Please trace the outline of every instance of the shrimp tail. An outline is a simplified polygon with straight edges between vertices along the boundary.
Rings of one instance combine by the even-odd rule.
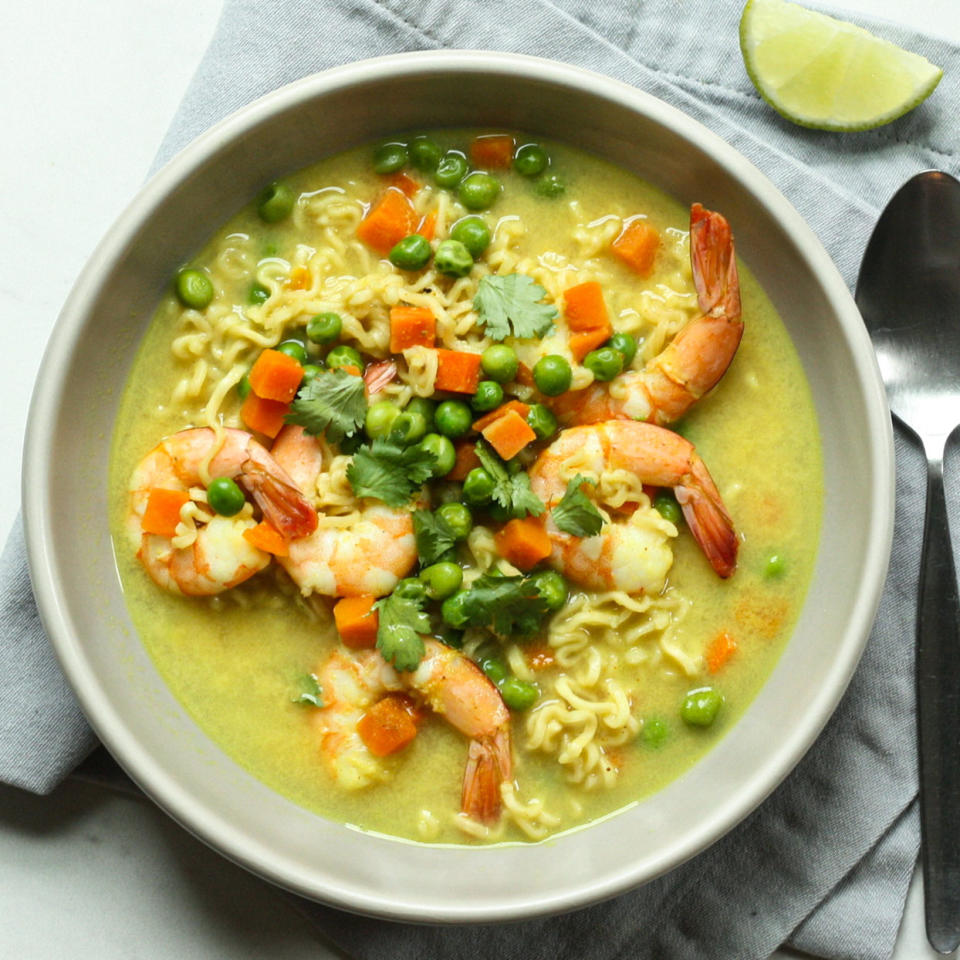
[[[733,236],[728,221],[721,214],[705,209],[699,202],[691,205],[690,228],[691,262],[699,307],[703,314],[709,315],[718,307],[725,318],[732,322],[741,317],[741,307],[739,285]]]
[[[484,823],[493,823],[498,819],[501,807],[501,784],[512,777],[512,761],[510,749],[509,735],[506,729],[500,728],[492,736],[471,740],[462,786],[461,808],[471,819]]]
[[[263,513],[265,519],[288,541],[309,535],[318,528],[318,514],[295,485],[273,474],[260,464],[251,459],[244,462],[238,482],[252,497]]]
[[[739,542],[732,520],[704,463],[698,456],[692,455],[690,473],[685,480],[674,488],[674,493],[692,534],[715,571],[722,578],[727,578],[735,572]]]

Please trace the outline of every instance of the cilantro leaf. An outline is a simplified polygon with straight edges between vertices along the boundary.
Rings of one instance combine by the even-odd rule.
[[[347,471],[347,478],[357,497],[372,497],[381,500],[392,507],[407,504],[414,493],[431,475],[436,463],[435,455],[417,445],[406,447],[383,438],[377,438],[372,443],[358,448]]]
[[[539,516],[546,510],[545,505],[531,489],[529,476],[522,472],[511,475],[502,460],[485,442],[481,441],[476,444],[476,453],[482,465],[494,481],[494,487],[491,495],[494,500],[510,512],[511,516],[522,517],[528,514]]]
[[[603,517],[597,508],[585,495],[581,489],[581,483],[594,483],[579,474],[569,481],[566,492],[558,504],[551,511],[552,518],[558,529],[578,537],[590,537],[598,534],[604,522]]]
[[[399,671],[414,671],[425,653],[425,647],[420,634],[428,634],[430,630],[430,619],[422,609],[423,600],[400,596],[394,593],[374,603],[374,609],[378,609],[379,619],[376,645],[384,659],[392,664]]]
[[[485,325],[485,333],[494,340],[502,340],[511,334],[519,338],[542,337],[553,328],[553,319],[559,314],[555,306],[539,302],[546,294],[546,290],[527,275],[522,274],[487,275],[480,280],[473,303],[480,323]]]
[[[292,702],[301,704],[310,705],[320,708],[324,707],[323,694],[322,687],[316,675],[311,673],[302,677],[300,682],[304,690],[296,697],[292,699]]]
[[[426,566],[434,563],[448,550],[454,546],[456,538],[440,517],[426,510],[417,510],[413,515],[413,524],[418,554],[422,565]]]
[[[356,433],[365,420],[367,407],[363,379],[339,369],[319,374],[302,387],[291,405],[291,412],[284,418],[287,423],[303,426],[307,434],[316,435],[324,433],[330,442],[337,443]]]
[[[462,603],[461,610],[470,626],[487,627],[501,635],[528,634],[536,631],[549,608],[532,578],[520,576],[492,576],[484,574],[471,585]]]

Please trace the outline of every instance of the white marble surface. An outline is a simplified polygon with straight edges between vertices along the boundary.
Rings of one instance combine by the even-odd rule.
[[[43,0],[33,4],[3,3],[4,51],[0,61],[0,128],[3,132],[0,252],[0,334],[8,348],[0,353],[0,451],[0,534],[5,535],[19,508],[20,453],[30,393],[58,310],[94,245],[139,186],[216,23],[219,0],[100,0],[82,5],[68,0]],[[149,803],[85,784],[70,782],[45,799],[0,786],[0,955],[26,959],[52,956],[166,958],[330,958],[334,956],[286,899],[202,846]],[[844,7],[901,22],[960,42],[960,13],[956,0],[843,0]],[[897,949],[897,960],[936,957],[923,936],[920,885],[915,882]]]

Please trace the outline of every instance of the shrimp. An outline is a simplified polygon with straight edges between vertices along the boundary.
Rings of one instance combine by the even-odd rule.
[[[677,420],[722,378],[737,351],[743,331],[739,285],[733,236],[726,218],[695,203],[691,206],[690,227],[691,261],[700,314],[688,322],[665,348],[648,362],[643,370],[625,372],[607,384],[599,384],[565,395],[556,412],[567,422],[586,424],[619,418],[647,421],[663,426]]]
[[[417,557],[411,513],[406,509],[388,507],[382,504],[371,504],[359,510],[357,519],[348,526],[321,526],[309,536],[289,543],[289,556],[277,558],[304,595],[317,593],[329,596],[386,595],[415,565]],[[288,471],[303,491],[315,490],[317,478],[324,468],[324,449],[319,440],[305,432],[302,427],[290,425],[284,428],[278,435],[271,451],[277,462]]]
[[[465,654],[425,637],[425,654],[417,668],[410,673],[395,671],[376,650],[348,653],[337,648],[318,670],[324,706],[316,712],[315,723],[319,733],[321,754],[336,782],[349,789],[358,789],[386,779],[389,773],[379,760],[368,750],[356,729],[359,721],[369,707],[386,692],[405,690],[470,739],[461,792],[461,809],[469,818],[488,824],[499,818],[501,802],[500,785],[512,779],[512,762],[509,712],[495,686]]]
[[[243,536],[244,531],[256,525],[249,508],[235,517],[216,516],[203,502],[192,511],[197,524],[196,535],[188,545],[179,546],[174,538],[143,532],[142,519],[151,491],[156,488],[186,491],[202,486],[205,461],[208,475],[230,477],[249,493],[264,514],[264,518],[286,537],[302,536],[316,527],[316,514],[289,477],[252,435],[236,428],[223,430],[223,443],[217,448],[217,434],[211,428],[190,428],[165,438],[139,462],[130,479],[127,533],[139,559],[157,585],[174,593],[197,596],[215,595],[246,580],[270,564],[271,555],[252,546]]]
[[[550,509],[564,496],[568,480],[578,472],[599,477],[607,471],[628,469],[645,484],[672,487],[690,530],[717,574],[725,579],[734,572],[739,542],[730,517],[710,475],[691,443],[676,433],[650,423],[616,420],[603,423],[568,428],[540,455],[530,472],[532,488]],[[562,532],[549,519],[546,527],[553,546],[551,562],[574,581],[592,589],[620,589],[629,593],[656,592],[662,587],[672,562],[667,536],[657,517],[638,511],[625,523],[606,522],[597,536],[581,538]]]

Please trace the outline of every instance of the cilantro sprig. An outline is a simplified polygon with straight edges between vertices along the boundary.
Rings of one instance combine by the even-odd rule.
[[[467,591],[460,608],[468,626],[486,627],[503,636],[530,634],[538,629],[548,609],[547,601],[541,596],[538,586],[532,578],[520,576],[492,576],[485,573],[475,581]]]
[[[418,556],[422,565],[427,566],[439,560],[441,556],[453,547],[456,541],[454,534],[440,516],[425,510],[416,510],[413,515],[413,524]]]
[[[355,494],[359,497],[370,497],[379,499],[390,506],[401,506],[409,502],[415,491],[431,476],[436,463],[436,455],[418,445],[405,447],[383,438],[377,438],[372,443],[358,448],[347,471],[347,478]]]
[[[494,481],[494,487],[491,495],[492,499],[510,512],[511,516],[520,517],[527,515],[540,516],[546,509],[545,504],[531,489],[529,477],[525,472],[510,474],[501,458],[484,442],[480,441],[476,446],[476,453],[484,468]]]
[[[346,437],[353,436],[364,422],[367,409],[363,378],[338,369],[319,374],[305,384],[291,404],[291,412],[285,417],[286,423],[301,425],[309,435],[318,435],[323,433],[330,442],[339,443]]]
[[[311,673],[302,677],[300,683],[303,691],[296,697],[292,698],[292,702],[322,708],[324,707],[323,694],[322,687],[316,675]]]
[[[522,274],[487,275],[480,280],[473,303],[480,323],[484,325],[487,336],[495,340],[502,340],[511,335],[520,338],[542,337],[553,328],[553,321],[559,312],[554,306],[540,302],[546,294],[546,290],[527,275]]]
[[[598,534],[604,522],[603,516],[597,508],[586,496],[580,486],[585,483],[593,485],[593,481],[579,474],[568,482],[567,489],[563,497],[551,511],[551,516],[558,529],[578,537],[590,537]]]
[[[421,635],[430,633],[430,618],[422,609],[423,600],[393,593],[373,604],[379,615],[376,645],[384,659],[392,664],[396,670],[407,672],[415,670],[425,653],[425,647]]]

